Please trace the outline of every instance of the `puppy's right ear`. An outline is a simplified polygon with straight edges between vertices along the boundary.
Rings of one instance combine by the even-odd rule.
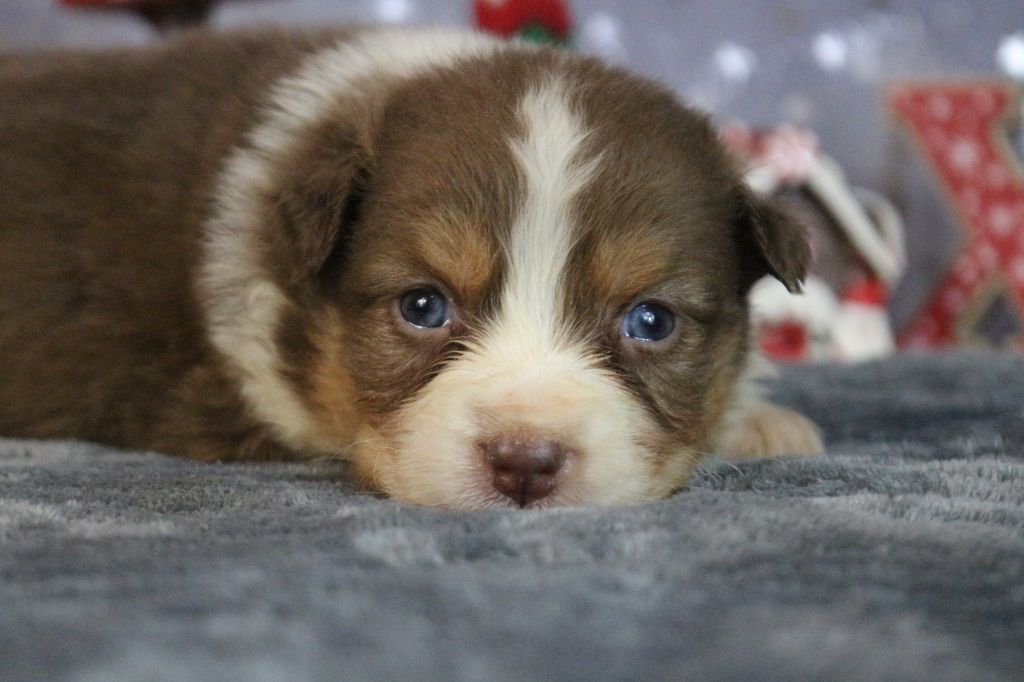
[[[739,190],[735,225],[741,272],[741,293],[745,294],[754,283],[766,274],[770,274],[783,283],[790,292],[800,292],[812,258],[805,226],[770,202],[755,196],[749,188],[742,186]]]
[[[356,219],[361,186],[369,160],[367,145],[354,132],[336,127],[314,133],[279,166],[281,170],[274,193],[270,199],[271,224],[268,237],[280,275],[285,282],[292,285],[311,279],[318,274],[344,237],[344,233],[350,226],[346,224]]]

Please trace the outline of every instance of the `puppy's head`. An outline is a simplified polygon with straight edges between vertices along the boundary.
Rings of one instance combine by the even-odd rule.
[[[240,369],[243,390],[256,413],[275,425],[285,442],[304,449],[344,452],[367,483],[395,497],[423,504],[470,508],[624,503],[663,496],[680,486],[711,441],[733,402],[748,351],[746,292],[755,279],[770,272],[792,289],[799,286],[808,256],[803,234],[744,188],[705,120],[653,85],[585,59],[547,51],[498,46],[483,41],[423,68],[373,67],[364,80],[347,79],[316,112],[293,119],[286,142],[260,150],[259,129],[252,137],[258,156],[233,165],[251,175],[232,190],[251,197],[247,208],[222,206],[206,268],[208,291],[237,303],[233,315],[210,308],[214,339]],[[227,234],[240,234],[231,217],[250,223],[235,293],[224,283]]]

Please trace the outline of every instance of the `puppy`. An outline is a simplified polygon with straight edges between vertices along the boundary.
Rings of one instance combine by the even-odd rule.
[[[145,50],[0,57],[0,433],[6,436],[76,438],[213,460],[346,459],[367,488],[418,504],[465,508],[627,503],[666,496],[681,486],[703,454],[760,455],[821,449],[816,430],[804,417],[762,401],[753,390],[746,293],[766,273],[797,290],[810,256],[802,229],[747,191],[705,119],[653,84],[587,58],[452,30],[370,30],[193,35]]]

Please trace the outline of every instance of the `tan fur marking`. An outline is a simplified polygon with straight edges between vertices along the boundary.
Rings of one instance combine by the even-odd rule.
[[[312,382],[312,390],[307,399],[324,435],[337,443],[351,444],[363,418],[358,407],[358,392],[344,362],[344,329],[342,321],[337,313],[332,311],[319,320],[312,341],[317,350],[313,366],[309,371]]]
[[[774,456],[786,454],[821,454],[824,450],[820,430],[806,417],[792,410],[764,401],[747,411],[729,432],[725,434],[720,449],[720,454],[725,457],[745,458]]]
[[[595,288],[594,297],[606,300],[620,300],[627,302],[646,291],[670,274],[676,264],[672,262],[671,254],[664,246],[664,239],[657,231],[638,228],[630,232],[597,240],[589,264],[591,268],[591,280],[587,283]]]
[[[450,287],[458,302],[467,308],[476,306],[491,280],[498,258],[498,254],[479,226],[473,224],[467,219],[455,213],[442,213],[433,227],[427,226],[418,233],[430,236],[417,240],[417,250],[424,263],[425,268]]]

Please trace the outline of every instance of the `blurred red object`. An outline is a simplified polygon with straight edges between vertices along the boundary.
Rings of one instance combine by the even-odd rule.
[[[886,285],[882,281],[877,278],[871,277],[865,277],[849,286],[842,294],[842,301],[852,302],[864,305],[868,305],[884,307],[888,300],[888,293]]]
[[[790,362],[795,362],[809,359],[809,341],[807,328],[799,322],[786,320],[778,323],[767,323],[760,325],[759,329],[761,350],[769,357],[775,360]]]
[[[568,3],[564,0],[474,0],[475,23],[477,27],[504,37],[519,36],[544,39],[554,42],[563,42],[568,40],[572,25]],[[536,35],[541,31],[543,36]]]
[[[1020,113],[1021,102],[1018,84],[1011,81],[984,80],[908,81],[890,85],[886,101],[889,114],[906,129],[926,162],[963,233],[963,243],[944,274],[937,279],[929,298],[901,334],[902,345],[917,348],[939,348],[957,344],[966,344],[1013,348],[1024,346],[1024,179],[1011,136]]]

